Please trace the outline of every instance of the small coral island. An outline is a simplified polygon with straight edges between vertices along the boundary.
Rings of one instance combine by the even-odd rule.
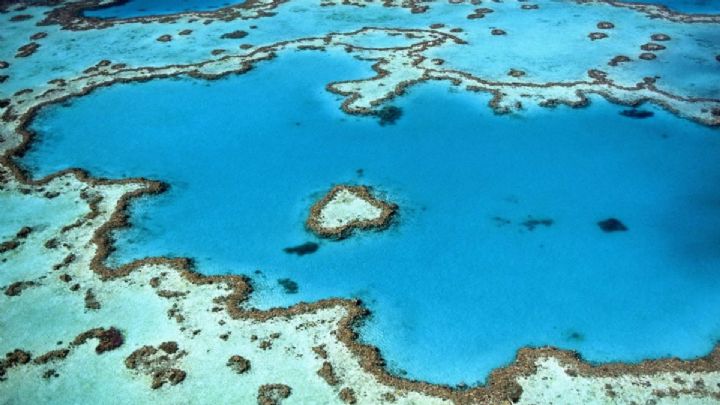
[[[397,210],[397,205],[380,200],[372,196],[369,187],[363,186],[336,185],[324,197],[312,206],[306,223],[308,228],[321,237],[327,238],[342,239],[351,235],[354,229],[383,229],[387,227]]]

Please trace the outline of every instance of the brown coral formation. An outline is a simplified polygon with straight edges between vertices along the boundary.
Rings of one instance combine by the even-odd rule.
[[[316,372],[328,385],[333,386],[340,384],[340,380],[337,377],[331,364],[326,360],[322,365],[322,367]]]
[[[645,51],[657,51],[666,49],[667,48],[663,45],[655,43],[646,43],[641,46],[641,49]]]
[[[7,241],[0,243],[0,254],[8,252],[18,248],[20,246],[20,242],[16,240],[9,240],[11,241]]]
[[[608,63],[609,66],[613,66],[613,67],[617,66],[622,63],[630,62],[632,60],[627,56],[623,55],[620,55],[613,57]]]
[[[608,37],[608,34],[600,32],[591,32],[588,36],[591,40],[595,41],[596,40],[603,39]]]
[[[181,351],[175,342],[163,342],[157,348],[147,345],[136,350],[125,359],[125,365],[128,369],[133,370],[151,377],[151,389],[157,389],[168,383],[171,385],[176,385],[182,382],[186,377],[186,373],[184,370],[177,368],[180,359],[188,353]]]
[[[526,74],[524,71],[512,68],[508,71],[508,75],[515,78],[519,78],[525,76]]]
[[[232,355],[228,360],[226,364],[229,367],[238,374],[243,374],[251,369],[251,365],[250,361],[243,357],[239,355]]]
[[[491,35],[496,36],[502,36],[507,34],[505,30],[496,28],[495,28],[491,30]]]
[[[307,227],[319,236],[328,238],[341,239],[348,236],[356,229],[384,229],[388,227],[394,215],[397,211],[398,207],[394,204],[379,200],[372,196],[368,187],[362,186],[337,185],[330,190],[324,197],[313,205],[310,210],[310,214],[306,222]],[[354,220],[344,225],[338,227],[326,228],[321,224],[320,219],[322,211],[334,198],[340,191],[348,191],[381,210],[381,214],[378,218],[371,220]]]
[[[257,400],[259,405],[280,405],[284,399],[286,399],[291,395],[292,391],[291,387],[283,384],[266,384],[259,387],[258,392]]]
[[[33,364],[42,365],[54,361],[64,360],[70,352],[70,350],[66,348],[62,348],[64,349],[59,349],[50,351],[38,357],[33,360]]]
[[[32,231],[32,227],[25,226],[19,230],[16,234],[13,239],[0,243],[0,254],[8,252],[16,249],[22,244],[23,240],[27,238]]]
[[[90,339],[98,339],[98,343],[95,349],[97,354],[101,354],[105,352],[113,350],[121,346],[124,342],[124,338],[121,332],[113,326],[107,329],[101,328],[95,328],[82,333],[75,338],[71,344],[74,347],[84,344]]]
[[[339,393],[339,398],[344,402],[348,404],[355,404],[357,403],[357,399],[355,393],[353,389],[348,387],[344,387]]]
[[[168,34],[166,34],[159,36],[156,40],[156,41],[161,42],[168,42],[172,41],[172,36]]]
[[[603,30],[612,29],[616,26],[611,22],[606,21],[602,21],[598,23],[597,23],[596,27],[599,29],[605,29]]]
[[[11,297],[18,296],[22,293],[23,290],[31,287],[36,285],[36,283],[32,281],[19,281],[11,284],[5,289],[4,294]]]
[[[651,34],[651,40],[660,42],[667,41],[671,40],[671,37],[668,35],[661,33]]]
[[[86,292],[84,300],[86,309],[94,310],[98,310],[102,307],[100,303],[97,299],[92,290],[93,289],[88,289]]]
[[[19,22],[28,20],[33,18],[33,16],[28,14],[20,14],[12,17],[11,17],[9,21],[14,22]]]
[[[15,349],[15,350],[6,354],[4,359],[0,360],[0,380],[1,382],[4,378],[7,370],[17,366],[26,364],[30,361],[32,357],[30,353],[19,349]]]
[[[49,35],[45,32],[39,32],[30,36],[30,40],[33,41],[34,41],[46,38]]]
[[[222,34],[221,37],[223,39],[240,39],[245,37],[249,34],[245,31],[241,30],[237,30],[228,33]]]
[[[643,60],[652,60],[656,59],[657,56],[653,53],[649,52],[643,52],[645,53],[641,53],[638,57]]]
[[[467,19],[481,19],[485,17],[486,15],[494,12],[495,11],[489,8],[477,8],[472,13],[467,16]]]
[[[35,42],[31,42],[20,47],[15,55],[16,58],[23,58],[28,57],[35,53],[39,48],[40,46],[41,45]]]

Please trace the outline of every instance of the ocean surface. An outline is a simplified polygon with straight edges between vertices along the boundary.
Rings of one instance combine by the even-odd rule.
[[[220,8],[240,3],[227,0],[129,0],[120,5],[87,11],[83,14],[88,17],[109,18],[126,18],[155,15],[162,15],[192,11],[211,11]],[[643,0],[635,2],[649,4],[664,5],[673,10],[686,13],[696,13],[711,14],[720,13],[720,0]],[[574,0],[549,0],[553,2],[572,1]]]
[[[21,162],[37,177],[70,167],[83,167],[94,175],[112,178],[139,176],[166,181],[172,186],[166,194],[136,201],[131,209],[132,228],[116,232],[117,250],[110,260],[114,265],[149,256],[187,256],[196,259],[200,273],[249,275],[258,289],[250,304],[264,308],[339,296],[361,298],[374,314],[361,328],[362,339],[381,348],[392,372],[437,383],[483,382],[491,370],[511,361],[519,347],[548,345],[577,350],[591,362],[634,361],[671,355],[690,358],[707,354],[720,337],[720,163],[720,132],[677,117],[649,104],[640,107],[650,118],[632,118],[620,113],[629,109],[594,97],[588,109],[531,107],[520,114],[496,115],[487,105],[490,96],[453,89],[446,81],[419,85],[391,103],[404,111],[396,124],[380,126],[376,118],[349,116],[339,109],[341,98],[324,90],[327,82],[371,76],[370,65],[342,52],[286,52],[245,74],[209,81],[182,78],[112,86],[42,111],[32,127],[41,136]],[[309,207],[336,183],[372,185],[377,195],[400,205],[399,218],[388,231],[362,233],[341,242],[319,240],[303,228]],[[629,228],[624,232],[603,232],[597,221],[616,218]],[[299,256],[282,250],[308,242],[320,244],[316,253]],[[282,278],[297,282],[297,292],[282,286]]]
[[[193,11],[211,11],[232,5],[243,3],[243,1],[220,0],[128,0],[119,5],[92,10],[88,10],[83,13],[87,17],[110,18],[126,18],[156,15],[163,15]]]

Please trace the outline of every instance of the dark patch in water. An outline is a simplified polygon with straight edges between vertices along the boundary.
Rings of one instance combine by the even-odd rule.
[[[402,114],[402,110],[398,107],[392,106],[385,106],[379,110],[375,113],[379,118],[379,123],[383,126],[393,124],[400,118]]]
[[[567,336],[567,340],[571,341],[580,342],[584,341],[585,340],[585,336],[581,333],[576,331],[570,331]]]
[[[511,221],[508,219],[502,217],[496,216],[492,218],[495,222],[498,227],[511,224]]]
[[[306,243],[296,246],[284,248],[283,251],[289,254],[297,254],[298,256],[302,256],[306,254],[311,254],[315,252],[319,249],[319,244],[312,242],[306,242]]]
[[[642,119],[649,118],[655,115],[651,111],[635,109],[634,108],[632,109],[627,109],[620,112],[620,114],[626,117],[638,119]]]
[[[522,223],[522,225],[526,227],[529,231],[533,231],[536,227],[541,226],[551,227],[554,223],[554,220],[550,219],[536,219],[530,218]]]
[[[278,284],[282,286],[283,289],[286,294],[294,294],[298,293],[299,288],[297,282],[294,281],[288,278],[277,279]]]
[[[361,168],[360,168],[356,170],[356,173],[358,177],[362,177],[364,174],[364,170]]]
[[[598,226],[605,232],[609,233],[612,232],[627,231],[628,229],[621,221],[615,218],[609,218],[598,222]]]

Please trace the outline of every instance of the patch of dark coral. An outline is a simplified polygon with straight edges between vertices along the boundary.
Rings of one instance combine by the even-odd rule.
[[[638,119],[644,119],[649,118],[654,116],[654,112],[640,109],[633,108],[631,109],[626,109],[619,112],[620,115],[631,118]]]
[[[16,15],[10,18],[9,21],[14,22],[19,22],[28,20],[33,18],[33,16],[28,14],[18,14],[20,15]]]
[[[156,348],[150,345],[144,346],[136,350],[125,359],[125,366],[129,369],[134,370],[152,377],[151,386],[152,389],[157,389],[168,383],[171,385],[176,385],[182,382],[186,377],[186,372],[176,367],[179,359],[186,355],[186,352],[180,350],[176,342],[163,342]]]
[[[299,288],[297,282],[291,279],[287,278],[277,279],[278,284],[283,288],[283,289],[286,294],[294,294],[298,293]]]
[[[11,241],[7,241],[0,243],[0,254],[11,251],[18,248],[20,245],[19,241],[13,240],[9,240]]]
[[[667,48],[663,45],[650,42],[652,43],[647,43],[642,45],[640,48],[645,51],[658,51],[666,49]]]
[[[250,361],[243,357],[239,355],[232,355],[228,360],[226,364],[229,367],[238,374],[243,374],[250,370],[251,366]]]
[[[477,8],[472,13],[467,16],[467,19],[481,19],[485,17],[485,15],[493,12],[495,11],[489,8]]]
[[[657,56],[653,53],[649,52],[644,52],[639,55],[639,59],[646,60],[652,60],[656,59]]]
[[[554,220],[550,219],[537,219],[529,218],[528,220],[524,221],[521,225],[525,227],[528,231],[532,231],[536,228],[540,226],[550,227],[554,224]]]
[[[348,387],[344,387],[339,393],[339,398],[344,402],[348,404],[355,404],[357,403],[357,399],[355,395],[355,393],[353,389]]]
[[[23,290],[31,287],[36,285],[36,283],[32,281],[19,281],[11,284],[5,289],[4,294],[8,296],[19,296]]]
[[[340,384],[340,381],[336,375],[332,366],[329,362],[325,361],[317,372],[317,373],[328,385],[333,386]]]
[[[258,392],[257,400],[259,405],[279,405],[283,400],[287,398],[291,395],[292,391],[291,387],[283,384],[266,384],[259,387]]]
[[[509,70],[508,73],[509,76],[517,78],[525,76],[526,74],[524,71],[512,68],[512,69]]]
[[[381,126],[390,125],[395,123],[402,115],[402,109],[398,107],[394,106],[386,106],[373,113],[379,118],[379,122]]]
[[[223,39],[241,39],[247,36],[249,34],[246,32],[241,30],[237,30],[228,33],[222,34],[221,37]]]
[[[627,56],[623,55],[620,55],[613,57],[608,63],[609,66],[617,66],[621,63],[630,62],[631,60],[632,59]]]
[[[32,355],[28,352],[24,351],[20,349],[15,349],[15,350],[6,354],[4,359],[0,360],[0,381],[4,380],[5,375],[7,370],[17,366],[26,364],[31,361]]]
[[[33,363],[37,365],[42,365],[52,361],[64,360],[70,352],[70,350],[66,348],[62,348],[64,349],[59,349],[48,352],[34,359]]]
[[[102,307],[100,303],[91,289],[87,289],[84,299],[86,309],[94,310],[98,310]]]
[[[603,231],[608,233],[613,232],[623,232],[628,230],[627,226],[625,225],[619,220],[615,218],[609,218],[598,222],[598,225]]]
[[[35,53],[39,48],[40,46],[41,45],[35,42],[31,42],[31,43],[26,44],[18,48],[17,52],[15,56],[17,58],[23,58],[28,57]]]
[[[96,354],[101,354],[105,352],[113,350],[121,346],[124,342],[124,338],[121,332],[116,327],[111,327],[107,329],[101,328],[95,328],[82,333],[75,338],[71,344],[73,346],[78,346],[86,343],[90,339],[98,339],[98,343],[95,348]]]
[[[319,244],[312,242],[307,242],[300,245],[289,247],[283,249],[284,252],[290,254],[295,254],[299,256],[303,256],[303,255],[315,253],[319,248]]]

